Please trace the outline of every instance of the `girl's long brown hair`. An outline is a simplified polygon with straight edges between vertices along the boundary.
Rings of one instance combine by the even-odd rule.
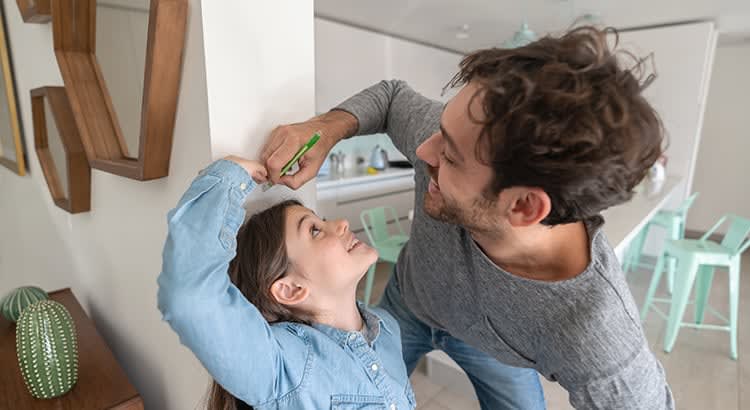
[[[284,276],[290,266],[285,243],[285,231],[287,209],[293,206],[302,206],[301,202],[294,200],[286,200],[250,217],[239,230],[237,237],[236,256],[230,263],[228,273],[232,282],[241,292],[260,312],[269,323],[288,322],[310,323],[309,315],[292,309],[276,301],[271,292],[271,286],[278,279]],[[233,396],[214,380],[208,393],[206,409],[211,410],[229,410],[252,409],[252,407]]]

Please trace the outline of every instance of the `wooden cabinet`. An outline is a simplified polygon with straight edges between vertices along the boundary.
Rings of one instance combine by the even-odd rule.
[[[0,409],[25,409],[88,410],[114,409],[121,410],[143,410],[143,403],[138,393],[132,385],[107,346],[69,288],[48,293],[51,299],[57,301],[67,308],[75,322],[78,340],[79,360],[79,380],[71,391],[61,397],[44,400],[34,398],[26,389],[17,362],[15,343],[15,324],[0,316],[0,393]]]

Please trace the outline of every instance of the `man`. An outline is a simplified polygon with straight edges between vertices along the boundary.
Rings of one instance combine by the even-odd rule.
[[[434,349],[442,349],[464,369],[473,383],[483,409],[544,408],[544,400],[536,371],[567,389],[571,404],[577,408],[671,409],[675,405],[662,367],[647,346],[636,307],[612,249],[602,231],[601,211],[630,199],[634,188],[661,153],[662,127],[659,118],[642,95],[641,66],[633,57],[632,67],[622,67],[623,58],[608,47],[606,31],[581,27],[559,38],[548,37],[521,48],[479,50],[464,59],[450,86],[464,86],[445,107],[414,92],[402,81],[384,81],[352,97],[331,112],[301,123],[276,129],[262,155],[272,177],[315,130],[322,130],[324,141],[302,159],[297,175],[272,180],[296,188],[315,176],[332,145],[348,136],[386,132],[416,168],[415,214],[409,243],[405,246],[380,304],[400,321],[404,359],[411,373],[420,357]]]

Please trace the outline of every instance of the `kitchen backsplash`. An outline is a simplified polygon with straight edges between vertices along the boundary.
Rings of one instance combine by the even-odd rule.
[[[342,152],[346,155],[345,162],[345,167],[350,168],[355,166],[357,156],[362,157],[369,164],[371,154],[376,144],[387,151],[389,161],[406,159],[392,143],[389,136],[383,133],[370,135],[360,136],[344,140],[335,145],[331,152]]]

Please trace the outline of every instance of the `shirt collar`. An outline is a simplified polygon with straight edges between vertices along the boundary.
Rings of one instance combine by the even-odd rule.
[[[363,303],[358,301],[357,304],[365,322],[369,328],[378,328],[378,335],[381,328],[390,334],[392,334],[392,330],[388,326],[385,321],[373,309],[369,308]]]
[[[363,303],[358,301],[357,304],[359,310],[366,325],[370,331],[374,332],[373,344],[376,342],[380,334],[381,329],[385,331],[389,334],[392,334],[392,329],[390,329],[386,323],[373,309],[366,307]],[[357,331],[346,331],[332,327],[328,325],[313,322],[312,327],[325,334],[339,344],[342,345],[346,343],[351,334],[360,333]]]

